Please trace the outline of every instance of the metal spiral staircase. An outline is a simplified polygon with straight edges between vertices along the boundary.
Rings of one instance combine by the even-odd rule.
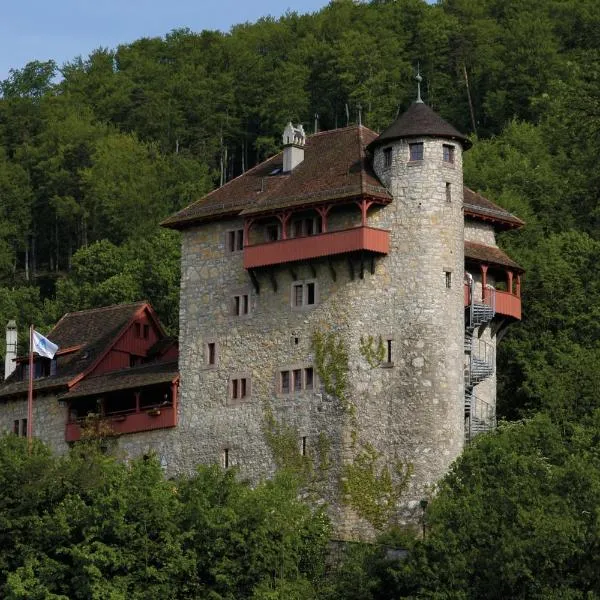
[[[465,316],[465,326],[464,349],[467,358],[465,368],[465,438],[467,443],[476,435],[493,429],[496,425],[496,419],[494,407],[476,396],[473,392],[474,387],[489,377],[494,374],[494,347],[483,340],[474,338],[474,333],[477,328],[490,322],[495,314],[495,289],[491,286],[486,286],[481,302],[475,299],[473,279],[469,277],[465,279],[466,293],[468,297]]]

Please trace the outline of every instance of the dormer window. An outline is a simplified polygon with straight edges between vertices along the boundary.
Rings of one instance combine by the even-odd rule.
[[[455,160],[455,148],[453,145],[445,144],[443,146],[443,161],[446,163],[454,164]]]
[[[409,161],[422,161],[424,154],[424,146],[423,142],[418,142],[414,143],[409,143]]]
[[[384,160],[384,168],[388,168],[392,166],[392,149],[393,148],[389,147],[388,148],[384,148],[383,152]]]

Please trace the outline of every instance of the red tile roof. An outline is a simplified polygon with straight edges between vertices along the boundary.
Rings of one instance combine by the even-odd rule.
[[[161,383],[170,383],[179,377],[177,362],[170,362],[148,364],[112,372],[84,379],[70,391],[60,396],[60,399],[71,399],[115,391],[140,388]]]
[[[115,341],[117,337],[132,320],[139,311],[146,309],[153,315],[153,310],[146,301],[117,305],[80,311],[65,314],[48,334],[48,338],[59,346],[59,351],[56,356],[58,375],[34,379],[34,391],[46,391],[67,389],[69,383],[89,369]],[[28,382],[19,379],[18,371],[15,371],[0,388],[0,397],[23,394],[27,391]],[[73,351],[61,354],[61,349],[72,349]],[[160,323],[156,319],[157,327],[161,329]]]
[[[520,219],[501,207],[492,202],[480,194],[464,186],[464,201],[463,203],[465,215],[484,220],[491,221],[500,226],[508,228],[515,228],[522,227],[525,223]]]
[[[304,160],[290,173],[282,173],[283,153],[277,154],[163,221],[162,226],[182,229],[197,222],[227,215],[267,213],[277,209],[340,200],[351,197],[369,196],[387,202],[391,201],[392,197],[373,172],[371,164],[366,156],[365,147],[376,138],[377,134],[366,127],[354,125],[346,128],[323,132],[307,137],[304,149]]]
[[[523,273],[524,269],[509,257],[499,248],[471,242],[465,241],[464,245],[465,259],[469,259],[489,264],[512,268],[514,270]]]

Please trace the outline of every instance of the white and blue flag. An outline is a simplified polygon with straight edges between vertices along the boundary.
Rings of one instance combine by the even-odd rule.
[[[37,352],[41,356],[52,359],[58,350],[58,346],[45,337],[33,329],[32,336],[32,342],[33,340],[32,348],[33,352]]]

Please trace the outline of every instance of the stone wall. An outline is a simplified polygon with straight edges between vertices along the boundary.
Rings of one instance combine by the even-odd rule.
[[[475,220],[470,218],[465,219],[464,233],[465,241],[467,241],[489,246],[496,247],[495,232],[493,225]]]
[[[35,395],[33,403],[33,435],[43,441],[55,452],[59,454],[65,453],[68,448],[65,438],[65,426],[67,418],[67,411],[64,403],[59,403],[54,395]],[[27,398],[9,399],[0,401],[0,433],[12,433],[15,420],[27,419]]]
[[[222,461],[226,449],[230,464],[238,464],[242,475],[254,480],[272,473],[275,465],[263,431],[265,409],[269,406],[276,418],[291,424],[310,449],[323,434],[331,444],[329,486],[326,492],[340,536],[366,535],[367,525],[339,502],[339,477],[343,463],[352,460],[357,450],[351,444],[353,426],[340,404],[325,395],[319,385],[311,392],[280,394],[280,372],[288,368],[315,366],[311,342],[314,331],[334,332],[344,341],[349,353],[348,397],[357,408],[358,441],[372,443],[390,464],[399,460],[412,464],[415,472],[403,505],[403,518],[408,519],[462,449],[464,434],[463,411],[463,268],[462,163],[458,145],[454,165],[442,164],[442,141],[425,139],[426,159],[419,165],[410,165],[397,153],[394,178],[382,171],[377,152],[374,165],[396,198],[389,207],[369,212],[369,225],[390,230],[390,255],[376,260],[374,273],[356,263],[353,276],[346,256],[332,260],[331,265],[315,262],[316,276],[308,264],[272,270],[276,288],[267,273],[259,274],[260,294],[256,293],[242,264],[242,253],[227,253],[224,247],[225,231],[243,227],[241,219],[203,225],[183,232],[180,320],[180,363],[181,379],[180,422],[175,437],[186,441],[165,449],[165,461],[179,470],[190,471],[196,463]],[[361,337],[370,335],[392,341],[393,365],[371,367],[359,351]],[[317,305],[298,310],[292,307],[292,284],[297,281],[317,284]],[[232,315],[232,296],[248,293],[250,313],[242,316]],[[248,380],[249,398],[235,401],[230,398],[233,378]],[[206,365],[206,343],[217,343],[218,366]],[[339,211],[336,217],[347,214],[350,224],[360,217],[359,211]],[[455,201],[446,202],[446,185],[452,184]],[[399,141],[398,150],[407,148]]]

